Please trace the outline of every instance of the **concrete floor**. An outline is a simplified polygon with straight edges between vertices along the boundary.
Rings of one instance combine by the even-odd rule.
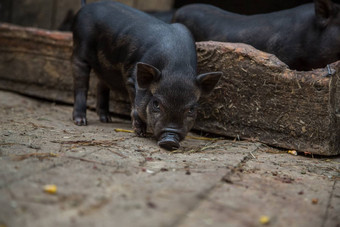
[[[85,127],[76,127],[71,120],[72,107],[50,103],[32,99],[0,90],[0,227],[31,226],[120,226],[178,226],[182,227],[197,226],[315,226],[325,227],[340,225],[340,157],[322,157],[317,158],[302,154],[295,156],[259,143],[220,139],[211,141],[194,138],[188,138],[181,143],[182,149],[172,152],[160,149],[152,138],[138,138],[132,133],[115,131],[114,129],[131,129],[131,121],[115,118],[113,123],[105,124],[99,122],[95,113],[88,110],[89,125]],[[43,189],[46,184],[55,184],[58,191],[54,194],[45,193]]]

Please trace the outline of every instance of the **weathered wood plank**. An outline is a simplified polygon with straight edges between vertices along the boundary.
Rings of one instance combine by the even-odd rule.
[[[0,14],[0,21],[5,22],[11,22],[12,14],[12,8],[13,0],[3,0],[1,1]]]
[[[30,26],[43,28],[47,29],[51,28],[52,19],[53,15],[53,6],[54,2],[51,0],[48,1],[44,0],[12,0],[12,13],[11,22],[15,24],[19,24],[25,26]]]
[[[169,10],[173,8],[173,0],[149,0],[147,1],[135,1],[134,7],[140,10],[146,11],[155,10],[160,11],[164,11]]]
[[[332,63],[331,68],[336,69],[336,74],[330,77],[325,77],[327,70],[322,69],[306,72],[302,72],[290,70],[274,56],[257,50],[247,45],[239,44],[208,42],[197,43],[198,56],[200,69],[204,71],[222,70],[225,76],[211,97],[202,100],[200,115],[195,127],[205,130],[209,130],[224,135],[251,139],[286,148],[321,154],[336,154],[340,153],[339,100],[339,76],[340,62]]]
[[[53,22],[50,29],[54,30],[58,30],[62,24],[67,18],[68,24],[67,30],[69,31],[71,26],[73,17],[76,13],[81,7],[81,2],[79,1],[59,0],[55,1],[54,16],[52,19],[52,23]],[[64,26],[64,32],[66,28]]]
[[[306,72],[292,71],[274,56],[257,50],[245,44],[239,44],[208,42],[197,43],[199,67],[199,72],[214,71],[223,71],[224,75],[218,86],[210,97],[201,100],[200,112],[194,128],[213,133],[246,139],[250,139],[285,148],[325,155],[335,155],[340,153],[340,61],[331,64],[331,68],[335,70],[335,74],[329,77],[325,77],[327,70],[322,69]],[[39,29],[25,28],[2,24],[0,30],[0,88],[34,96],[69,103],[73,102],[73,92],[70,59],[72,47],[72,37],[71,33],[51,32]],[[129,115],[130,109],[128,98],[125,90],[111,92],[111,111],[120,114]],[[88,106],[95,107],[95,76],[91,76]]]

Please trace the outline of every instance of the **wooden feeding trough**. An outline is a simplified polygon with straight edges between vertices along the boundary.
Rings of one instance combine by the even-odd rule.
[[[259,51],[248,45],[216,42],[201,42],[197,44],[199,72],[216,71],[223,71],[224,75],[218,86],[210,96],[201,100],[201,105],[195,128],[207,132],[244,139],[249,139],[284,148],[324,155],[335,155],[340,154],[340,61],[330,64],[329,69],[318,69],[311,71],[297,71],[291,70],[273,55]],[[72,48],[72,33],[53,32],[40,29],[27,28],[6,24],[0,24],[0,88],[46,99],[68,103],[73,103],[73,86],[70,59]],[[111,91],[111,111],[120,114],[129,115],[130,107],[126,90]],[[91,76],[89,100],[88,105],[95,108],[95,76]],[[328,70],[333,74],[328,76]]]

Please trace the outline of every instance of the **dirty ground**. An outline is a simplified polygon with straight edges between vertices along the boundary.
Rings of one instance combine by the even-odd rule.
[[[46,102],[25,97],[0,90],[0,227],[29,226],[170,226],[287,226],[340,226],[340,157],[312,157],[307,154],[292,155],[287,152],[249,141],[236,141],[223,139],[209,140],[195,138],[200,135],[192,134],[183,142],[180,150],[171,152],[160,149],[152,138],[139,138],[132,133],[117,129],[131,130],[131,121],[115,118],[111,124],[100,123],[95,113],[88,110],[88,127],[76,127],[71,120],[72,107]],[[51,184],[57,187],[44,192],[44,187]]]

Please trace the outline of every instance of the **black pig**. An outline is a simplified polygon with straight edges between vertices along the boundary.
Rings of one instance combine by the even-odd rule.
[[[331,2],[330,0],[315,0],[313,4],[307,4],[291,9],[271,13],[246,16],[228,12],[213,6],[202,4],[195,4],[182,7],[174,15],[173,21],[181,23],[187,26],[192,33],[196,41],[204,41],[209,40],[227,42],[239,42],[249,44],[260,50],[274,54],[291,68],[298,70],[310,70],[314,68],[324,67],[330,63],[340,59],[340,6]]]
[[[175,149],[179,147],[179,143],[186,135],[193,125],[196,117],[197,103],[200,96],[208,94],[214,87],[221,77],[221,72],[206,73],[197,76],[197,60],[195,43],[189,31],[181,24],[168,24],[142,12],[116,2],[96,2],[84,6],[76,15],[72,30],[74,43],[72,60],[74,83],[74,101],[73,120],[76,125],[86,125],[86,103],[89,84],[89,73],[92,68],[99,78],[97,89],[97,112],[101,122],[110,122],[109,107],[109,95],[110,89],[127,89],[132,106],[131,115],[134,129],[137,135],[141,136],[145,134],[147,127],[152,131],[160,146],[167,149]]]

